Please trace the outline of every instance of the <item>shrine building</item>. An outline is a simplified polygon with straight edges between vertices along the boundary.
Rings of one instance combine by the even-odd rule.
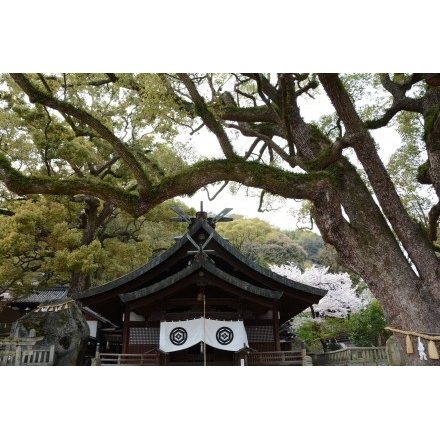
[[[216,222],[233,220],[225,216],[231,209],[226,209],[213,218],[208,216],[202,207],[195,217],[189,217],[177,208],[172,208],[179,216],[174,220],[188,223],[187,232],[172,246],[159,256],[138,269],[108,283],[80,293],[76,298],[83,307],[89,308],[116,325],[98,332],[99,354],[102,358],[122,359],[137,355],[141,359],[153,359],[155,365],[243,365],[248,356],[283,353],[293,353],[293,348],[280,337],[280,329],[283,324],[312,305],[318,303],[327,291],[290,280],[271,271],[248,259],[215,231]]]

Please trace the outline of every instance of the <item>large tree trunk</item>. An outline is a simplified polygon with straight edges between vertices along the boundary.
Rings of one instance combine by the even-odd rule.
[[[91,244],[95,237],[97,229],[99,224],[98,219],[98,208],[100,203],[98,199],[91,197],[84,197],[84,205],[85,207],[80,216],[81,226],[83,233],[81,243],[82,246]],[[91,287],[91,273],[73,272],[71,278],[69,289],[69,297],[76,298],[77,293],[81,292]]]
[[[439,278],[433,277],[423,281],[410,262],[405,256],[394,235],[370,193],[354,168],[348,161],[341,160],[336,166],[344,170],[337,185],[330,188],[315,200],[313,214],[325,241],[332,244],[336,249],[340,263],[360,275],[367,284],[381,305],[389,327],[404,332],[414,332],[424,334],[439,334],[440,304],[437,292],[440,292]],[[417,338],[411,337],[414,348],[414,354],[406,353],[406,337],[404,333],[396,332],[395,335],[399,343],[406,365],[439,365],[439,360],[420,360],[417,349]],[[425,244],[414,239],[412,246],[425,248]],[[426,350],[427,340],[422,340]]]
[[[412,220],[404,207],[388,174],[378,154],[373,140],[354,108],[352,101],[337,75],[320,75],[323,85],[346,129],[346,135],[365,171],[378,202],[380,209],[355,171],[346,163],[340,180],[340,184],[334,187],[334,201],[332,206],[327,200],[319,200],[315,203],[317,220],[325,239],[335,246],[341,263],[359,274],[369,286],[381,305],[388,323],[391,328],[399,331],[395,333],[407,365],[422,365],[439,364],[438,360],[423,360],[418,356],[416,340],[412,337],[412,342],[415,347],[415,354],[406,353],[405,332],[414,332],[418,334],[440,334],[440,284],[438,274],[440,269],[439,262],[422,228]],[[344,226],[335,231],[335,224],[329,220],[329,212],[339,212],[338,203],[342,206],[348,219],[348,228],[344,219],[338,222]],[[422,343],[427,344],[426,338]]]

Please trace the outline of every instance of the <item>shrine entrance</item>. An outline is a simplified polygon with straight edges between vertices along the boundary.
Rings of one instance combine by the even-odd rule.
[[[198,343],[198,344],[183,350],[172,352],[168,354],[167,365],[174,366],[184,365],[191,366],[204,366],[206,361],[206,366],[230,366],[235,365],[234,360],[234,353],[229,351],[217,349],[206,344],[206,353],[204,353],[203,343]]]

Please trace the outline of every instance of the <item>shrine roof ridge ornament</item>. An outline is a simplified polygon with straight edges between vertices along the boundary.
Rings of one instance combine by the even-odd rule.
[[[186,222],[188,225],[188,229],[199,220],[206,220],[214,229],[217,222],[226,222],[233,221],[233,218],[225,216],[234,208],[225,208],[219,213],[213,217],[208,216],[207,212],[203,210],[203,203],[201,200],[200,205],[200,210],[196,213],[195,217],[190,217],[179,208],[175,207],[170,208],[180,217],[172,217],[171,220],[177,222]]]

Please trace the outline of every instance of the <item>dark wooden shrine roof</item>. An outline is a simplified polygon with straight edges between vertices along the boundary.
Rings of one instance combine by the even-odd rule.
[[[188,266],[173,276],[171,276],[159,282],[136,291],[131,292],[119,295],[119,296],[123,302],[128,302],[148,296],[177,284],[182,280],[193,274],[201,269],[210,273],[219,279],[224,281],[229,284],[249,293],[265,298],[274,299],[278,299],[282,296],[282,292],[261,288],[240,280],[223,272],[217,268],[211,263],[204,261],[196,262]],[[205,277],[206,273],[203,273],[203,277]]]
[[[76,298],[84,305],[92,308],[115,323],[121,314],[125,304],[135,301],[148,301],[148,296],[169,291],[173,285],[177,288],[187,283],[197,284],[197,271],[203,268],[211,278],[211,284],[220,283],[226,292],[230,286],[231,291],[242,294],[257,301],[278,301],[281,322],[286,321],[317,302],[326,294],[325,290],[320,289],[290,280],[258,265],[244,256],[226,240],[222,238],[206,220],[198,220],[192,225],[184,236],[158,257],[136,270],[105,284],[80,293]],[[195,260],[195,254],[202,249],[205,253],[205,260]]]

